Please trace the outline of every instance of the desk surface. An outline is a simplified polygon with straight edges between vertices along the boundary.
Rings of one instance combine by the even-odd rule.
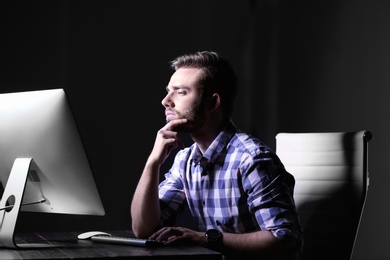
[[[0,249],[0,259],[88,259],[100,259],[119,258],[124,259],[131,258],[158,257],[167,257],[177,259],[187,258],[194,259],[222,259],[221,254],[203,247],[177,246],[171,246],[151,248],[127,246],[101,243],[97,243],[90,240],[78,240],[77,235],[82,232],[54,232],[52,233],[36,233],[16,234],[15,239],[16,243],[45,243],[59,245],[59,247],[50,248],[28,249]],[[131,231],[112,231],[111,234],[118,236],[132,236]]]

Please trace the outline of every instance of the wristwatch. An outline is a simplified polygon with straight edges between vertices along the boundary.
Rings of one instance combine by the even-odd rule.
[[[215,245],[220,244],[218,243],[222,241],[222,232],[216,229],[210,229],[206,231],[205,235],[207,243],[212,246],[213,245]]]

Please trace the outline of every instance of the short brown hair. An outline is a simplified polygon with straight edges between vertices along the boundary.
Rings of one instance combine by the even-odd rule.
[[[171,67],[175,70],[182,68],[197,68],[202,70],[205,72],[201,82],[204,86],[206,92],[211,94],[216,92],[220,94],[221,98],[221,104],[227,117],[230,117],[233,111],[233,106],[237,90],[237,77],[235,72],[228,60],[220,56],[216,52],[202,51],[191,54],[182,55],[171,61]]]

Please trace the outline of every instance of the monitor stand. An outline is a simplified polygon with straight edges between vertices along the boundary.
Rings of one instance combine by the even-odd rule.
[[[14,162],[0,203],[0,247],[7,248],[21,248],[52,247],[55,245],[47,244],[40,244],[30,243],[16,244],[14,238],[14,233],[19,213],[22,205],[23,195],[24,195],[28,176],[30,168],[38,169],[33,159],[31,158],[17,158]],[[40,203],[44,201],[35,202]]]

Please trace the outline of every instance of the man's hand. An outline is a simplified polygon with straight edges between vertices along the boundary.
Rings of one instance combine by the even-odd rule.
[[[205,236],[203,232],[198,232],[187,228],[181,227],[164,227],[149,237],[149,239],[166,241],[165,245],[175,245],[179,244],[192,245],[204,246],[206,244],[206,240]]]
[[[184,146],[179,134],[173,130],[175,127],[180,126],[186,123],[188,119],[174,119],[169,122],[162,128],[158,132],[155,141],[153,149],[148,159],[161,165],[166,159],[174,148],[180,147],[183,150]]]

